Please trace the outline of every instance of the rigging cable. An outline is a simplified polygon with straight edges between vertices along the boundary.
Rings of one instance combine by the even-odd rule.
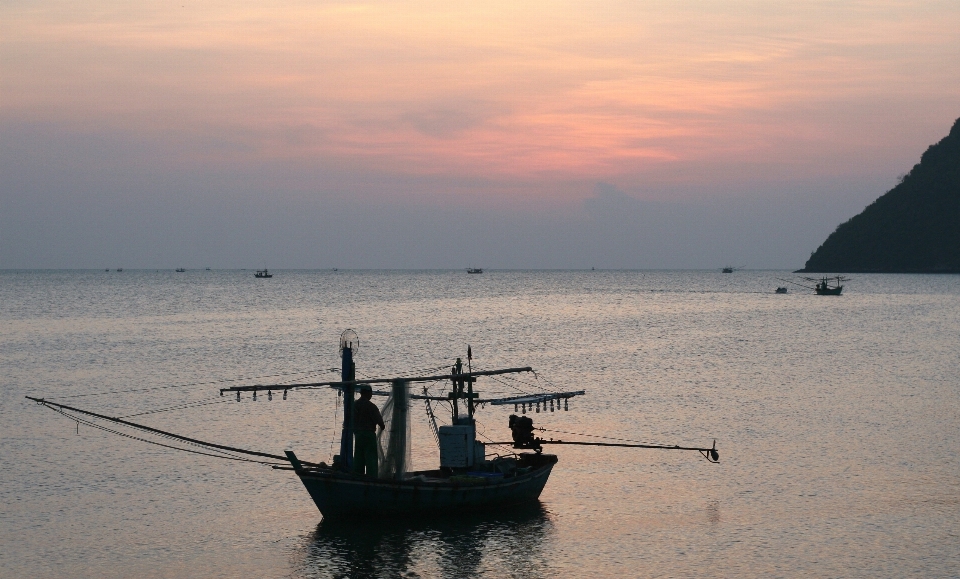
[[[643,441],[631,439],[626,439],[606,436],[581,433],[549,429],[538,427],[537,430],[544,432],[548,432],[568,434],[582,436],[627,442],[631,442],[641,444],[654,444],[647,441]]]
[[[152,410],[142,412],[128,415],[120,416],[120,418],[127,418],[166,412],[176,410],[180,410],[232,401],[229,399],[223,399],[218,396],[215,400],[210,401],[202,400],[184,403],[174,406]]]
[[[288,459],[283,456],[237,448],[208,442],[180,435],[117,418],[96,413],[33,397],[27,396],[26,398],[34,401],[41,405],[54,410],[66,410],[91,416],[148,432],[155,435],[159,435],[208,448],[248,455],[268,458],[286,463]],[[313,465],[313,463],[305,463],[303,464]],[[70,418],[76,420],[78,418]]]
[[[60,409],[54,408],[50,408],[65,417],[76,422],[78,426],[82,424],[110,433],[142,442],[167,448],[210,457],[268,465],[272,466],[278,463],[273,463],[228,455],[220,450],[221,454],[216,454],[184,448],[153,441],[115,430],[85,419],[71,415]]]

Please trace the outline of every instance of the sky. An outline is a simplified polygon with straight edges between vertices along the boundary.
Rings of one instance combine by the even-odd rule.
[[[691,268],[799,268],[831,231],[897,183],[927,147],[946,135],[960,111],[960,2],[951,1],[650,1],[538,2],[377,1],[5,0],[0,5],[0,268],[253,268]]]

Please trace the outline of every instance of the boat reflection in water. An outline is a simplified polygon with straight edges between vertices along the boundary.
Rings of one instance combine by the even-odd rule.
[[[538,502],[521,508],[489,515],[481,514],[460,516],[454,519],[441,517],[411,521],[396,519],[377,520],[374,516],[365,521],[323,520],[311,535],[305,537],[294,564],[296,571],[291,575],[301,577],[475,577],[510,577],[519,576],[537,578],[549,576],[549,562],[554,557],[546,550],[545,541],[554,531],[551,516]]]

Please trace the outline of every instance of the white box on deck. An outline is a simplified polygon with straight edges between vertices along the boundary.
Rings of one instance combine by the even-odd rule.
[[[453,425],[449,426],[442,426],[438,428],[440,453],[440,463],[442,467],[461,468],[471,467],[474,463],[475,446],[475,428],[470,425]]]

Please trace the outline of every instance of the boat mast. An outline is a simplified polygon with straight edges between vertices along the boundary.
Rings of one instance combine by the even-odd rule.
[[[448,395],[452,402],[453,418],[453,424],[473,424],[474,410],[474,400],[479,396],[473,392],[473,384],[477,379],[469,372],[464,376],[462,359],[457,358],[456,362],[451,371],[452,392]],[[467,417],[463,419],[460,418],[458,399],[467,399]]]
[[[473,420],[474,412],[474,400],[473,385],[474,379],[470,378],[467,383],[468,393],[468,409],[469,417]],[[470,346],[468,344],[467,355],[468,373],[472,373],[472,351]]]
[[[337,463],[341,470],[345,472],[351,472],[353,464],[353,450],[354,426],[353,422],[355,366],[353,359],[354,350],[359,341],[356,333],[348,329],[341,336],[341,379],[343,383],[342,392],[344,399],[343,405],[344,411],[340,445],[340,459]]]

